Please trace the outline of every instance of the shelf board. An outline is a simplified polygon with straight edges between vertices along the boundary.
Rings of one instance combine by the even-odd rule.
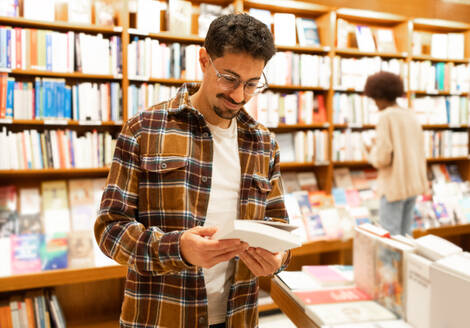
[[[461,161],[465,161],[469,160],[468,156],[464,157],[453,157],[447,158],[443,157],[433,158],[427,158],[427,162],[429,163],[446,162]]]
[[[320,240],[307,242],[300,247],[292,250],[292,256],[299,256],[316,254],[320,253],[337,251],[348,250],[352,250],[352,238],[347,240]]]
[[[375,127],[375,125],[371,124],[334,124],[334,129],[374,129]]]
[[[318,162],[308,163],[290,162],[281,162],[280,164],[281,170],[298,169],[306,169],[311,168],[324,166],[328,166],[330,164],[327,162]]]
[[[444,237],[458,236],[466,234],[470,234],[470,224],[464,224],[460,225],[457,225],[443,226],[435,228],[430,228],[426,230],[419,229],[415,229],[413,232],[413,236],[414,238],[418,238],[425,235],[430,234],[436,235],[442,237],[446,238]]]
[[[264,9],[269,10],[273,12],[285,12],[297,14],[302,14],[319,15],[328,13],[330,9],[329,7],[308,2],[301,1],[285,0],[245,0],[242,5],[246,8],[253,8]]]
[[[366,161],[335,161],[334,163],[333,161],[333,166],[371,166],[371,164]]]
[[[327,54],[331,49],[330,47],[324,46],[326,47],[318,46],[317,47],[311,46],[299,46],[301,45],[292,46],[276,45],[277,50],[280,51],[286,51],[299,52],[306,53],[323,54]]]
[[[119,327],[119,313],[117,313],[117,318],[108,317],[100,318],[88,318],[80,320],[71,321],[71,322],[67,321],[67,327],[74,328],[114,328]]]
[[[186,43],[193,43],[203,45],[205,38],[201,37],[197,35],[187,35],[174,33],[166,31],[155,33],[148,33],[132,28],[128,30],[130,35],[141,36],[149,37],[153,39],[165,40],[170,41]]]
[[[459,32],[457,31],[463,32],[470,29],[470,25],[462,22],[452,21],[440,19],[420,18],[416,18],[412,21],[413,23],[414,30],[419,29],[438,29],[442,31],[453,32]]]
[[[462,124],[463,125],[458,125],[440,124],[425,124],[421,126],[424,129],[464,129],[468,128],[468,125]]]
[[[261,312],[265,312],[279,309],[279,307],[275,304],[277,303],[267,303],[269,304],[258,305],[258,310],[261,314]]]
[[[105,176],[109,173],[109,168],[73,168],[69,169],[34,169],[12,170],[0,170],[0,178],[4,179],[7,178],[27,178],[32,177],[36,178],[41,177],[58,177],[85,176]]]
[[[110,35],[115,34],[113,35],[121,34],[123,30],[121,26],[104,26],[89,24],[85,24],[73,23],[57,21],[52,22],[36,20],[21,18],[23,17],[12,17],[0,16],[0,25],[10,25],[22,27],[38,28],[43,29],[63,31],[72,31],[81,32],[100,33]]]
[[[433,57],[429,55],[413,55],[410,60],[423,61],[442,62],[457,63],[457,64],[461,63],[464,64],[468,64],[470,60],[470,59],[466,58],[462,59],[455,59],[443,58],[439,58]]]
[[[118,76],[113,75],[93,74],[88,74],[77,72],[68,73],[60,72],[55,72],[43,70],[36,70],[30,69],[26,70],[14,69],[13,70],[7,69],[3,69],[0,71],[7,72],[13,75],[22,75],[41,76],[63,78],[86,79],[92,80],[96,79],[103,80],[122,80],[122,75],[116,75]]]
[[[336,49],[335,52],[336,55],[347,56],[361,56],[372,57],[393,58],[400,58],[404,59],[406,58],[408,54],[406,53],[395,53],[373,52],[365,52],[361,51],[358,49],[348,48],[344,48],[346,49]]]
[[[337,17],[340,18],[366,22],[380,23],[387,24],[396,24],[401,23],[406,21],[406,17],[394,14],[375,11],[359,9],[345,8],[339,8],[336,12]]]
[[[0,124],[19,125],[55,126],[67,127],[68,126],[113,126],[118,127],[122,126],[122,122],[108,121],[79,121],[67,119],[53,118],[49,119],[0,119]]]
[[[118,265],[114,266],[98,267],[76,269],[65,269],[46,271],[41,272],[3,277],[0,278],[0,292],[23,290],[56,286],[96,281],[118,278],[124,278],[127,272],[127,267]]]
[[[277,90],[284,90],[303,91],[328,91],[329,89],[327,88],[311,86],[307,86],[289,85],[283,85],[269,84],[269,85],[268,89]]]
[[[133,77],[129,77],[129,81],[132,82],[156,83],[174,85],[180,85],[186,83],[199,83],[202,81],[196,80],[177,79],[175,78],[153,78]]]
[[[409,92],[412,94],[420,96],[422,95],[437,96],[451,96],[453,95],[457,96],[461,96],[465,97],[469,95],[468,94],[467,92],[455,93],[454,91],[454,93],[447,91],[441,91],[431,92],[420,90],[410,90]]]
[[[287,130],[306,129],[326,129],[329,127],[329,123],[324,123],[304,124],[288,124],[280,123],[278,126],[274,127],[267,127],[271,130],[279,131],[280,130]]]

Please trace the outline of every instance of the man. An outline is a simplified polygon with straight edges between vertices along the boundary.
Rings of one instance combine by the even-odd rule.
[[[129,267],[120,321],[121,327],[256,327],[258,323],[257,301],[258,293],[258,277],[270,275],[284,268],[289,260],[289,253],[272,253],[260,248],[248,248],[247,244],[238,240],[217,240],[211,239],[217,228],[236,219],[287,221],[287,213],[284,206],[279,168],[279,149],[268,130],[252,119],[242,107],[255,94],[264,90],[266,85],[263,69],[275,52],[272,35],[264,24],[244,13],[219,17],[210,26],[199,60],[204,76],[201,85],[184,84],[175,98],[156,106],[132,118],[125,124],[117,142],[114,159],[102,199],[100,213],[95,225],[96,238],[103,252],[118,262]]]
[[[403,82],[399,76],[392,73],[382,71],[368,77],[364,91],[365,95],[373,99],[380,111],[380,115],[376,128],[376,141],[374,147],[366,147],[366,155],[373,166],[378,169],[378,194],[381,198],[380,203],[380,224],[392,234],[410,235],[414,208],[417,196],[427,191],[426,162],[424,147],[424,139],[421,126],[415,114],[409,108],[402,108],[397,105],[396,99],[403,96],[404,92]]]

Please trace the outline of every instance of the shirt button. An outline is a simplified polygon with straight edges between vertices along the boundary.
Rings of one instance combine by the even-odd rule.
[[[198,320],[199,324],[203,325],[204,324],[206,323],[206,318],[204,316],[200,316]]]
[[[163,163],[160,165],[162,169],[163,169],[167,168],[167,164],[165,163]]]
[[[204,138],[206,138],[210,135],[206,132],[205,132],[202,134]]]
[[[202,177],[202,182],[205,182],[203,183],[207,182],[207,177],[205,176]]]

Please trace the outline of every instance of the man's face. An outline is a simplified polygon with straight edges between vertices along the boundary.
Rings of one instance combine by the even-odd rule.
[[[206,52],[207,60],[205,67],[205,81],[208,87],[209,93],[208,98],[210,105],[218,117],[229,121],[237,115],[242,107],[253,95],[249,95],[244,91],[251,86],[257,84],[262,76],[264,65],[264,60],[260,59],[256,59],[245,53],[237,53],[237,54],[226,52],[223,57],[214,58],[212,61]],[[241,80],[241,82],[234,88],[227,88],[227,82]],[[245,83],[249,84],[245,89]]]

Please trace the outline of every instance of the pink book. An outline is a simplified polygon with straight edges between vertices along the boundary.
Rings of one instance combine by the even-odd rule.
[[[302,271],[308,274],[319,284],[324,287],[339,286],[344,286],[349,285],[353,283],[353,281],[349,279],[331,267],[327,265],[302,265]]]
[[[363,301],[372,299],[369,295],[356,287],[347,287],[343,288],[327,289],[323,289],[308,291],[292,291],[298,301],[302,304],[308,305],[319,304],[335,303],[344,302]]]

